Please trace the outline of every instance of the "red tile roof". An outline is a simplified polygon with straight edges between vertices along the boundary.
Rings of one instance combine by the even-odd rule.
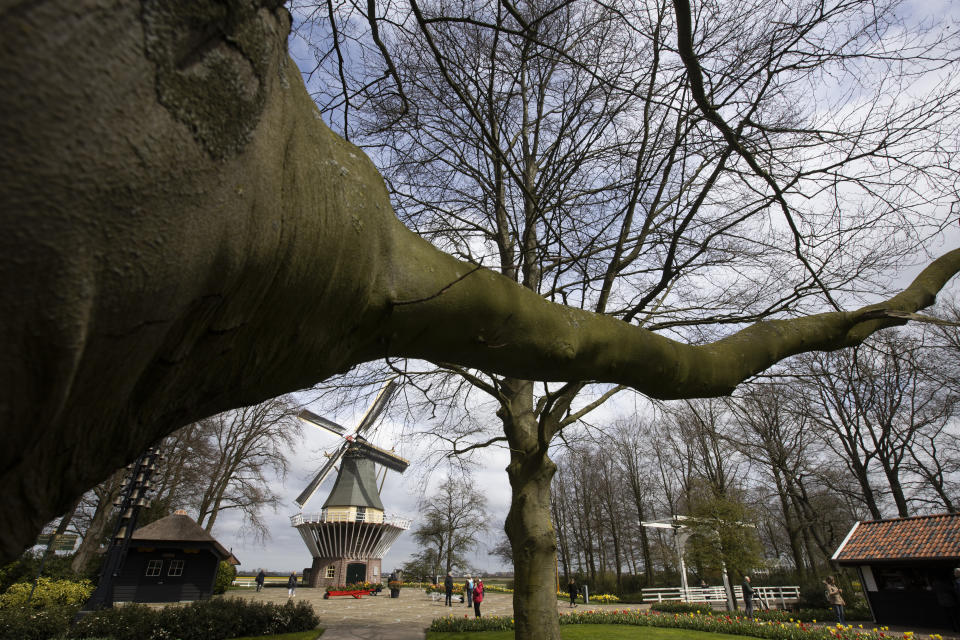
[[[960,514],[939,514],[935,515],[861,522],[855,524],[832,558],[840,563],[857,563],[868,560],[878,561],[926,559],[960,560]]]

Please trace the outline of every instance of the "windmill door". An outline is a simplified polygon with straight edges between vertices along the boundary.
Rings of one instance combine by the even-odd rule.
[[[365,582],[366,576],[366,563],[351,563],[347,565],[346,582],[348,584]]]

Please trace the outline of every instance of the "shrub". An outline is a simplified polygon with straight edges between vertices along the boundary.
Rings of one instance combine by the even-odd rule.
[[[33,584],[25,582],[12,585],[0,597],[0,608],[5,608],[13,606],[26,606],[32,589],[33,596],[30,600],[30,607],[36,609],[43,609],[56,605],[82,605],[89,597],[93,591],[93,587],[90,581],[51,580],[50,578],[42,577],[38,579],[36,589],[33,589]]]
[[[157,610],[141,605],[131,605],[97,612],[82,619],[71,631],[70,637],[83,638],[94,636],[107,636],[119,640],[223,640],[227,638],[285,633],[312,630],[320,622],[309,603],[301,602],[278,605],[234,599],[217,599],[192,603],[185,606],[172,606]]]
[[[224,594],[236,577],[237,571],[235,566],[225,561],[221,561],[218,566],[218,570],[214,586],[214,594]]]
[[[639,604],[644,602],[643,598],[643,594],[640,592],[636,592],[632,593],[627,593],[623,594],[620,598],[621,602],[626,603],[634,603]]]
[[[650,605],[650,610],[665,613],[693,613],[708,612],[712,608],[706,604],[678,602],[656,602]]]
[[[32,582],[39,572],[43,551],[36,552],[28,551],[16,560],[0,568],[0,592],[6,591],[11,585],[22,582]],[[76,580],[85,576],[79,576],[73,572],[71,565],[73,554],[68,555],[50,554],[43,563],[43,576],[57,580]]]
[[[15,605],[0,609],[0,640],[44,640],[61,635],[66,632],[73,617],[79,609],[79,605],[68,605],[64,606],[52,605],[39,610],[32,607]]]

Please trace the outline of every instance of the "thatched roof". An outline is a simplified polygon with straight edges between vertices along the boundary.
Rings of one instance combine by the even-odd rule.
[[[240,564],[239,560],[235,557],[190,517],[181,513],[176,513],[137,529],[132,536],[132,540],[138,542],[174,542],[209,543],[213,545],[220,559],[228,561],[236,565]]]

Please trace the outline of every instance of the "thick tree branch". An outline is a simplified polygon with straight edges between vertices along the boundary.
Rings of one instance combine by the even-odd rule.
[[[857,344],[877,330],[906,323],[902,313],[912,313],[933,304],[937,293],[960,268],[960,250],[951,251],[928,266],[904,291],[886,301],[849,312],[832,312],[791,319],[759,322],[716,342],[699,346],[684,344],[602,315],[553,304],[501,276],[485,270],[477,272],[428,303],[394,308],[391,316],[387,354],[455,362],[520,378],[558,381],[589,380],[626,384],[650,396],[663,399],[727,395],[741,382],[789,356],[813,350],[832,350]],[[416,275],[398,271],[398,291],[410,286],[438,290],[435,277],[457,278],[471,268],[427,245],[411,242],[406,247],[418,268]],[[401,299],[417,298],[417,291],[400,294]],[[424,275],[426,282],[414,283]]]

